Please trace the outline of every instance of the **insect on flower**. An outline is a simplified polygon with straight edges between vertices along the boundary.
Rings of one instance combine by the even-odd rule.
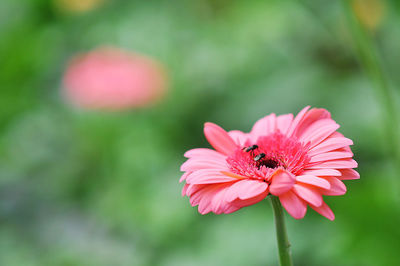
[[[258,148],[258,145],[252,145],[248,147],[244,147],[243,149],[246,153],[247,152],[253,151]]]
[[[179,182],[186,181],[181,194],[190,197],[191,206],[197,206],[201,214],[212,212],[217,214],[230,213],[263,200],[269,195],[277,196],[280,202],[290,215],[297,219],[301,219],[305,216],[308,206],[330,220],[334,220],[334,214],[324,201],[322,196],[329,196],[342,195],[346,193],[346,187],[341,180],[359,179],[359,175],[353,168],[357,168],[357,163],[352,159],[353,155],[349,146],[354,143],[336,130],[340,127],[331,117],[330,113],[324,109],[306,107],[295,117],[291,114],[279,115],[271,114],[257,121],[250,132],[246,133],[236,130],[227,132],[216,124],[205,122],[204,133],[208,141],[214,149],[200,148],[189,150],[184,154],[188,159],[181,167],[181,171],[185,172]]]
[[[264,153],[261,153],[259,154],[253,158],[255,162],[258,162],[266,156]]]

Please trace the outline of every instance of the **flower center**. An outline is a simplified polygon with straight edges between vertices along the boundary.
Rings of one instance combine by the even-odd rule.
[[[229,167],[232,172],[253,179],[259,179],[268,182],[271,176],[278,168],[282,168],[296,175],[301,172],[310,160],[307,152],[310,145],[301,143],[294,137],[289,138],[278,131],[267,136],[259,137],[255,143],[251,143],[249,139],[246,143],[244,147],[238,149],[226,159]]]
[[[276,168],[280,165],[278,161],[272,158],[270,159],[269,159],[261,161],[259,165],[258,166],[259,169],[261,167],[264,166],[268,168],[272,168],[272,169]]]

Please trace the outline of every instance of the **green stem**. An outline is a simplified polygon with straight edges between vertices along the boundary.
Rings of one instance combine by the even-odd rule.
[[[352,2],[348,0],[341,0],[345,9],[351,33],[355,43],[359,59],[375,89],[384,111],[385,130],[388,140],[390,152],[397,162],[400,163],[400,138],[397,137],[398,131],[398,112],[394,98],[393,92],[390,88],[389,83],[381,65],[381,61],[374,43],[369,33],[356,16],[351,5]]]
[[[397,173],[400,174],[400,138],[398,134],[399,130],[399,113],[396,105],[394,92],[392,91],[382,66],[380,57],[377,50],[374,42],[371,37],[371,35],[358,19],[351,5],[351,1],[347,0],[341,0],[346,11],[348,22],[352,36],[356,45],[356,49],[359,59],[365,70],[373,86],[380,101],[380,105],[384,111],[384,128],[386,135],[389,153],[393,160]],[[394,196],[397,201],[400,201],[400,195],[399,193],[400,183],[395,174],[392,182],[394,183],[393,188]]]
[[[292,266],[293,264],[291,254],[290,244],[288,238],[285,223],[283,210],[280,202],[278,197],[272,196],[270,197],[274,213],[276,232],[278,247],[280,266]]]

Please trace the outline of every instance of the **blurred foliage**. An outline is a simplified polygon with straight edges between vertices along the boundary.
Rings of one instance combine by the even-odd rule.
[[[390,158],[382,129],[382,112],[369,82],[358,63],[341,5],[336,1],[303,0],[299,1],[265,1],[225,0],[191,1],[178,0],[160,1],[88,1],[84,9],[62,9],[64,1],[32,0],[20,1],[2,0],[0,4],[0,84],[0,265],[163,265],[167,266],[192,265],[277,265],[277,255],[271,207],[266,201],[230,215],[199,215],[186,198],[180,197],[179,166],[184,160],[182,154],[190,148],[207,146],[202,130],[203,121],[213,121],[228,129],[248,130],[257,119],[271,112],[282,113],[296,112],[307,105],[327,108],[342,127],[340,131],[356,142],[353,148],[361,176],[360,181],[347,181],[348,193],[343,197],[326,197],[337,218],[333,223],[311,211],[299,222],[287,216],[296,265],[366,265],[399,265],[399,177]],[[90,112],[73,109],[65,104],[59,93],[62,75],[68,59],[76,53],[88,50],[103,44],[110,44],[156,57],[167,67],[171,82],[169,94],[164,102],[155,107],[116,113]],[[398,1],[375,1],[381,8],[361,8],[362,12],[386,11],[362,16],[372,18],[383,16],[374,25],[373,36],[385,61],[385,68],[397,93],[400,82],[400,33]]]

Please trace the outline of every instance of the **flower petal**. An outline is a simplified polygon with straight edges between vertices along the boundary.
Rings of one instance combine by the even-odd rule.
[[[330,189],[330,183],[326,180],[322,178],[316,177],[318,176],[308,175],[302,175],[296,177],[296,181],[302,183],[311,185],[326,189]]]
[[[187,192],[187,190],[189,186],[189,184],[185,184],[183,188],[182,189],[182,196],[185,196]]]
[[[322,196],[318,190],[313,188],[306,185],[303,185],[295,184],[293,188],[293,191],[301,198],[307,202],[315,206],[321,206],[323,201],[322,198]]]
[[[194,148],[196,149],[192,149],[186,152],[185,151],[184,157],[189,158],[196,157],[200,157],[217,158],[222,158],[222,159],[226,158],[226,156],[214,150],[206,148]]]
[[[295,135],[299,137],[300,138],[304,132],[308,130],[308,128],[316,122],[322,119],[330,119],[331,117],[330,113],[326,110],[321,108],[314,108],[310,110],[304,115],[304,117],[298,125],[295,131]]]
[[[315,163],[314,165],[310,166],[307,167],[307,171],[309,169],[325,169],[329,168],[340,169],[352,168],[356,168],[358,165],[356,161],[352,159],[340,159],[338,160],[327,161],[320,163]]]
[[[353,145],[353,141],[347,138],[341,137],[330,137],[325,140],[319,144],[310,149],[309,154],[311,156],[335,150],[344,147],[351,145]]]
[[[190,203],[193,207],[194,206],[198,205],[204,194],[206,192],[214,187],[213,185],[189,185],[189,187],[187,190],[186,195],[190,197]],[[192,190],[192,192],[188,192],[191,190]]]
[[[186,196],[190,197],[202,189],[210,185],[208,184],[189,184],[189,185],[186,191]]]
[[[226,198],[227,201],[231,202],[238,198],[243,200],[255,197],[265,192],[268,188],[268,184],[265,182],[260,181],[256,180],[252,180],[244,179],[246,180],[241,180],[233,184],[232,185],[229,189]]]
[[[290,215],[296,219],[301,219],[305,216],[307,209],[307,204],[301,199],[293,192],[289,191],[279,196],[279,198],[283,206]]]
[[[198,209],[199,213],[203,214],[203,215],[211,211],[212,211],[212,207],[213,207],[211,203],[216,194],[230,186],[230,184],[220,184],[216,185],[211,185],[207,186],[192,196],[192,197],[198,195],[199,198],[198,203]]]
[[[331,185],[330,189],[320,189],[321,193],[324,195],[329,195],[334,196],[339,195],[343,195],[346,193],[347,189],[345,185],[342,181],[335,177],[324,177],[330,184]]]
[[[341,176],[341,172],[339,170],[331,169],[327,168],[329,169],[320,169],[308,170],[304,170],[302,173],[302,175],[306,175],[323,176]]]
[[[250,133],[254,142],[261,136],[266,136],[276,131],[276,115],[273,113],[269,115],[263,118],[262,118],[255,123]]]
[[[312,163],[326,161],[340,159],[350,158],[354,155],[353,154],[352,152],[327,152],[312,156],[309,162]]]
[[[224,214],[229,214],[236,211],[240,209],[241,207],[236,206],[231,204],[230,204],[228,205],[227,205],[225,209],[223,211]]]
[[[278,196],[284,193],[285,193],[291,189],[295,183],[295,177],[289,172],[283,169],[278,169],[272,174],[271,178],[271,182],[270,187],[269,189],[271,194]]]
[[[209,143],[218,151],[226,155],[231,154],[238,147],[235,143],[225,130],[215,124],[207,122],[204,126],[204,133]]]
[[[179,183],[184,182],[182,181],[186,180],[187,176],[192,173],[190,172],[185,172],[181,177],[179,181]]]
[[[292,136],[295,131],[302,120],[303,120],[306,113],[310,107],[311,106],[307,106],[300,111],[291,124],[287,132],[287,136],[290,137]]]
[[[265,198],[268,194],[267,188],[268,188],[267,183],[259,181],[253,180],[242,180],[237,182],[232,185],[225,188],[216,193],[211,202],[212,207],[212,211],[217,214],[224,213],[230,213],[239,209],[242,207],[251,205],[256,203],[260,201]],[[237,193],[234,200],[230,200],[229,197],[235,190]],[[236,188],[232,188],[235,186],[236,185]],[[239,185],[236,184],[240,183]]]
[[[317,145],[327,138],[339,128],[340,126],[331,119],[323,119],[316,122],[305,131],[299,138],[303,143],[307,143],[310,142],[310,146],[311,148]]]
[[[249,138],[249,134],[247,134],[241,131],[237,130],[231,130],[233,131],[229,131],[228,134],[236,144],[240,146],[244,146],[246,142]]]
[[[230,177],[223,174],[219,171],[215,170],[203,169],[205,170],[199,170],[192,173],[186,178],[186,182],[189,184],[209,184],[222,183],[235,181],[238,179]]]
[[[321,206],[317,207],[312,205],[310,205],[310,207],[323,216],[327,218],[332,221],[335,219],[335,215],[334,214],[327,204],[324,201]]]
[[[293,114],[284,114],[286,115],[281,115],[277,117],[276,122],[277,129],[283,134],[285,135],[287,132],[287,131],[291,125],[291,124],[293,120]]]
[[[341,169],[340,171],[342,175],[339,177],[338,178],[342,180],[346,180],[359,179],[360,177],[359,173],[353,169]]]
[[[211,201],[211,209],[215,214],[219,214],[223,213],[225,209],[227,209],[232,205],[226,200],[226,196],[228,189],[231,187],[229,186],[230,187],[225,187],[216,192]]]
[[[227,176],[239,179],[248,179],[246,178],[248,177],[244,176],[230,172],[231,171],[221,171],[221,173]]]
[[[226,160],[211,160],[207,158],[203,157],[199,157],[201,158],[193,158],[189,159],[184,163],[180,166],[180,171],[194,171],[202,169],[217,169],[224,170],[228,169],[228,168],[226,164]]]
[[[257,203],[266,198],[268,194],[268,192],[267,190],[262,193],[252,198],[241,200],[243,199],[237,199],[232,202],[232,205],[236,206],[240,208],[252,205]]]

